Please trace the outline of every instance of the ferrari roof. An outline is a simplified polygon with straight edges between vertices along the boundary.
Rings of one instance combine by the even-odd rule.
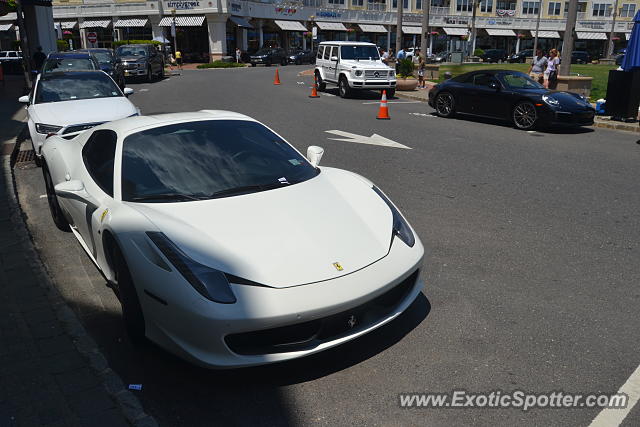
[[[161,114],[131,117],[103,124],[100,128],[110,129],[118,133],[126,134],[141,128],[152,128],[168,124],[172,124],[182,122],[205,120],[243,120],[256,121],[250,117],[239,113],[222,110],[203,110],[195,112],[167,113]]]

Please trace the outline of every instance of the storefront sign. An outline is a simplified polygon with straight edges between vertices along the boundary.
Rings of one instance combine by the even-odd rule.
[[[339,18],[343,15],[341,13],[332,11],[320,11],[316,13],[317,18],[318,17],[331,18]]]
[[[488,19],[486,22],[487,25],[496,26],[512,26],[514,22],[512,19]]]
[[[200,8],[200,1],[167,1],[165,6],[169,9],[184,10],[189,10],[197,8]]]
[[[468,25],[468,19],[461,18],[455,17],[446,17],[445,20],[445,24],[454,25]]]
[[[606,28],[606,23],[601,21],[581,21],[577,24],[582,27],[597,30],[605,30]],[[609,24],[609,29],[611,25],[612,24]]]
[[[280,15],[287,16],[291,16],[296,14],[297,10],[298,9],[292,8],[290,8],[276,7],[275,10],[276,13]]]

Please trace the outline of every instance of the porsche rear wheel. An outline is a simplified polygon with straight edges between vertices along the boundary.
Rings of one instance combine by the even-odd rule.
[[[438,94],[435,100],[435,108],[438,115],[442,117],[448,118],[453,116],[454,112],[455,104],[455,100],[452,94],[448,92],[443,92]]]
[[[125,260],[120,250],[114,244],[112,259],[115,265],[114,266],[118,290],[118,295],[122,309],[122,313],[125,329],[129,338],[134,345],[142,345],[146,343],[144,315],[139,300],[134,283]]]
[[[46,190],[46,195],[51,215],[56,227],[62,231],[69,232],[70,230],[70,226],[63,213],[59,205],[52,180],[47,165],[43,161],[42,168]]]
[[[527,130],[533,129],[536,125],[538,119],[536,110],[534,105],[530,102],[526,101],[522,101],[517,104],[514,108],[512,114],[512,118],[515,125],[518,129]]]

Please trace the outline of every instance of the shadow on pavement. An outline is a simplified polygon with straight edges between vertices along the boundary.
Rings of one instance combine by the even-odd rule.
[[[555,126],[553,127],[536,127],[534,130],[539,133],[546,134],[582,134],[594,132],[593,127],[585,127]],[[514,125],[510,121],[460,114],[459,113],[450,119],[455,120],[460,120],[498,126],[505,128],[511,128],[516,129]],[[430,114],[437,116],[437,115],[434,111]]]
[[[375,100],[379,101],[381,98],[381,90],[353,90],[350,99]],[[325,90],[326,93],[339,97],[339,91],[337,87],[330,87]],[[391,97],[387,96],[387,100],[395,99],[399,99],[395,96]]]

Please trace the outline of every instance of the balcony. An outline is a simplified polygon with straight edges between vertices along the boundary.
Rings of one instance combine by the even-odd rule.
[[[387,4],[385,3],[367,3],[366,9],[369,11],[387,11]]]
[[[432,15],[445,16],[450,14],[450,7],[436,7],[432,6],[430,9],[430,15]]]

